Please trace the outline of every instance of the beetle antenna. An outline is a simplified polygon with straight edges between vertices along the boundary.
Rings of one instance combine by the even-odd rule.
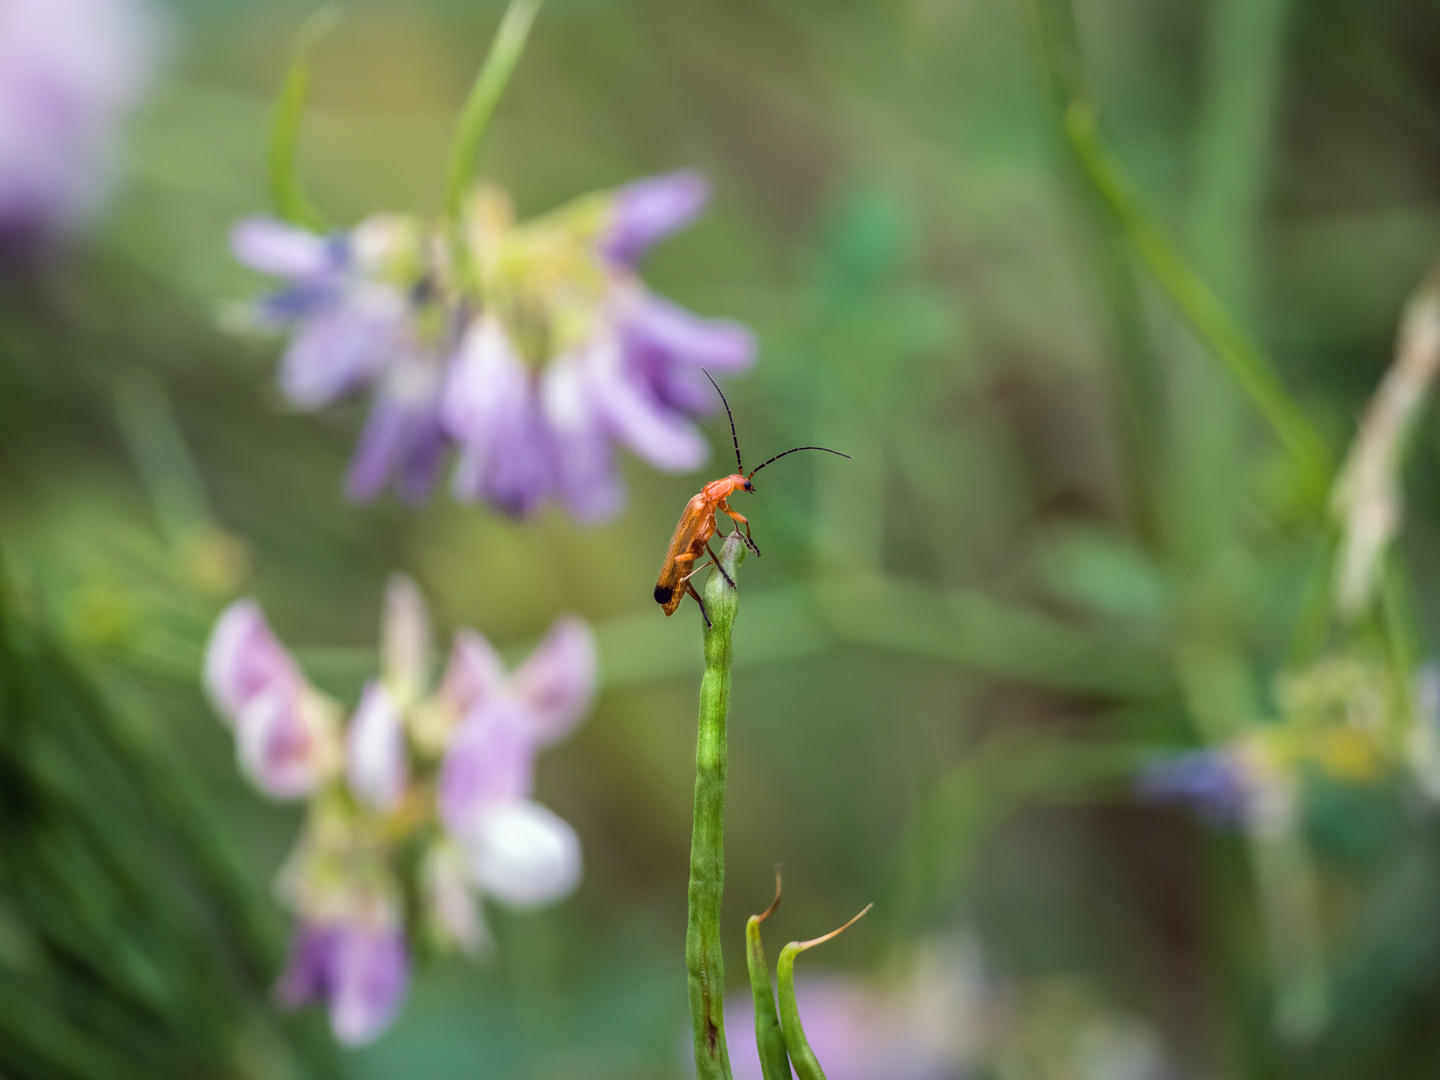
[[[723,392],[708,371],[702,367],[702,371],[716,389],[725,407],[729,420],[732,433],[732,437],[737,459],[737,472],[744,473],[743,465],[734,422],[730,408]]]
[[[815,450],[827,452],[850,460],[850,455],[819,446],[801,446],[783,452],[774,456],[752,470],[747,479],[752,477],[762,469],[782,457],[801,450]]]

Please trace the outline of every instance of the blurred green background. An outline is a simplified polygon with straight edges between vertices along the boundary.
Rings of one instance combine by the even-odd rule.
[[[787,895],[770,946],[827,931],[873,899],[873,916],[805,963],[892,985],[944,934],[972,934],[985,959],[986,1007],[952,1023],[978,1047],[956,1077],[1416,1077],[1440,1067],[1440,832],[1403,783],[1315,784],[1306,819],[1322,908],[1324,1020],[1298,1037],[1276,1018],[1277,981],[1244,839],[1136,800],[1128,776],[1147,752],[1213,741],[1254,716],[1207,719],[1195,693],[1241,671],[1268,714],[1278,672],[1321,653],[1336,631],[1296,635],[1331,546],[1314,497],[1290,495],[1274,438],[1170,308],[1092,198],[1062,139],[1029,4],[1014,0],[549,0],[492,129],[483,172],[511,189],[523,216],[644,174],[696,166],[717,191],[708,215],[655,251],[644,272],[654,289],[705,314],[738,317],[759,333],[760,363],[726,388],[749,456],[816,441],[855,458],[794,457],[742,506],[766,555],[744,566],[732,716],[726,913],[731,983],[743,986],[742,920],[769,902],[773,864],[784,863]],[[308,3],[173,0],[169,66],[128,133],[123,182],[88,245],[0,284],[0,530],[6,567],[4,859],[0,882],[0,1005],[12,1076],[684,1077],[684,919],[700,633],[692,607],[666,621],[649,598],[660,556],[684,500],[726,465],[723,420],[712,420],[713,468],[669,477],[627,460],[630,504],[612,525],[580,530],[552,509],[521,525],[440,494],[421,510],[344,503],[339,482],[364,411],[360,402],[313,417],[287,412],[272,384],[277,347],[226,332],[227,310],[264,284],[228,257],[229,223],[268,207],[264,148],[271,102]],[[499,954],[487,967],[448,962],[422,971],[394,1031],[360,1053],[331,1051],[319,1011],[277,1021],[265,995],[280,964],[287,923],[268,891],[300,818],[247,789],[197,685],[205,634],[226,601],[253,594],[319,685],[350,703],[373,666],[384,579],[410,572],[432,601],[442,634],[470,625],[520,655],[562,610],[581,613],[601,636],[604,692],[582,732],[542,760],[538,796],[580,830],[587,870],[579,895],[550,913],[494,916]],[[1076,0],[1084,70],[1104,141],[1148,209],[1269,354],[1338,457],[1389,360],[1400,307],[1440,249],[1440,6],[1425,0]],[[496,2],[354,0],[316,52],[302,158],[314,198],[341,222],[384,208],[435,211],[450,127],[501,12]],[[1406,594],[1422,652],[1439,629],[1440,439],[1427,416],[1407,469]],[[1152,1071],[1097,1070],[1073,1031],[1100,1017],[1142,1032]]]

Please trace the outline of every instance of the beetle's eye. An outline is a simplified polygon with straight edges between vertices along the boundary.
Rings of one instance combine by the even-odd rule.
[[[753,485],[748,479],[745,483],[745,491],[753,491]]]

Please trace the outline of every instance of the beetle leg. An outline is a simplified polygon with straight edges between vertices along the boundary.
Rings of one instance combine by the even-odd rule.
[[[710,547],[708,540],[706,541],[706,550],[715,566],[721,573],[732,588],[736,588],[735,582],[721,565],[718,558]]]
[[[706,610],[703,600],[687,577],[685,580],[685,587],[687,591],[696,601],[699,607],[707,628],[713,626]]]
[[[711,563],[706,563],[694,568],[681,579],[682,586],[702,570],[711,565]]]
[[[737,526],[744,526],[744,538],[747,545],[757,557],[761,554],[750,533],[750,524],[744,516],[733,510],[727,505],[723,505],[719,508],[735,521]]]

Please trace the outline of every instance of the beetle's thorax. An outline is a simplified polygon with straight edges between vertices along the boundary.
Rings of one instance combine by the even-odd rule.
[[[732,493],[737,490],[743,489],[745,482],[745,476],[739,473],[712,481],[706,484],[702,492],[706,500],[713,503],[726,498]]]

